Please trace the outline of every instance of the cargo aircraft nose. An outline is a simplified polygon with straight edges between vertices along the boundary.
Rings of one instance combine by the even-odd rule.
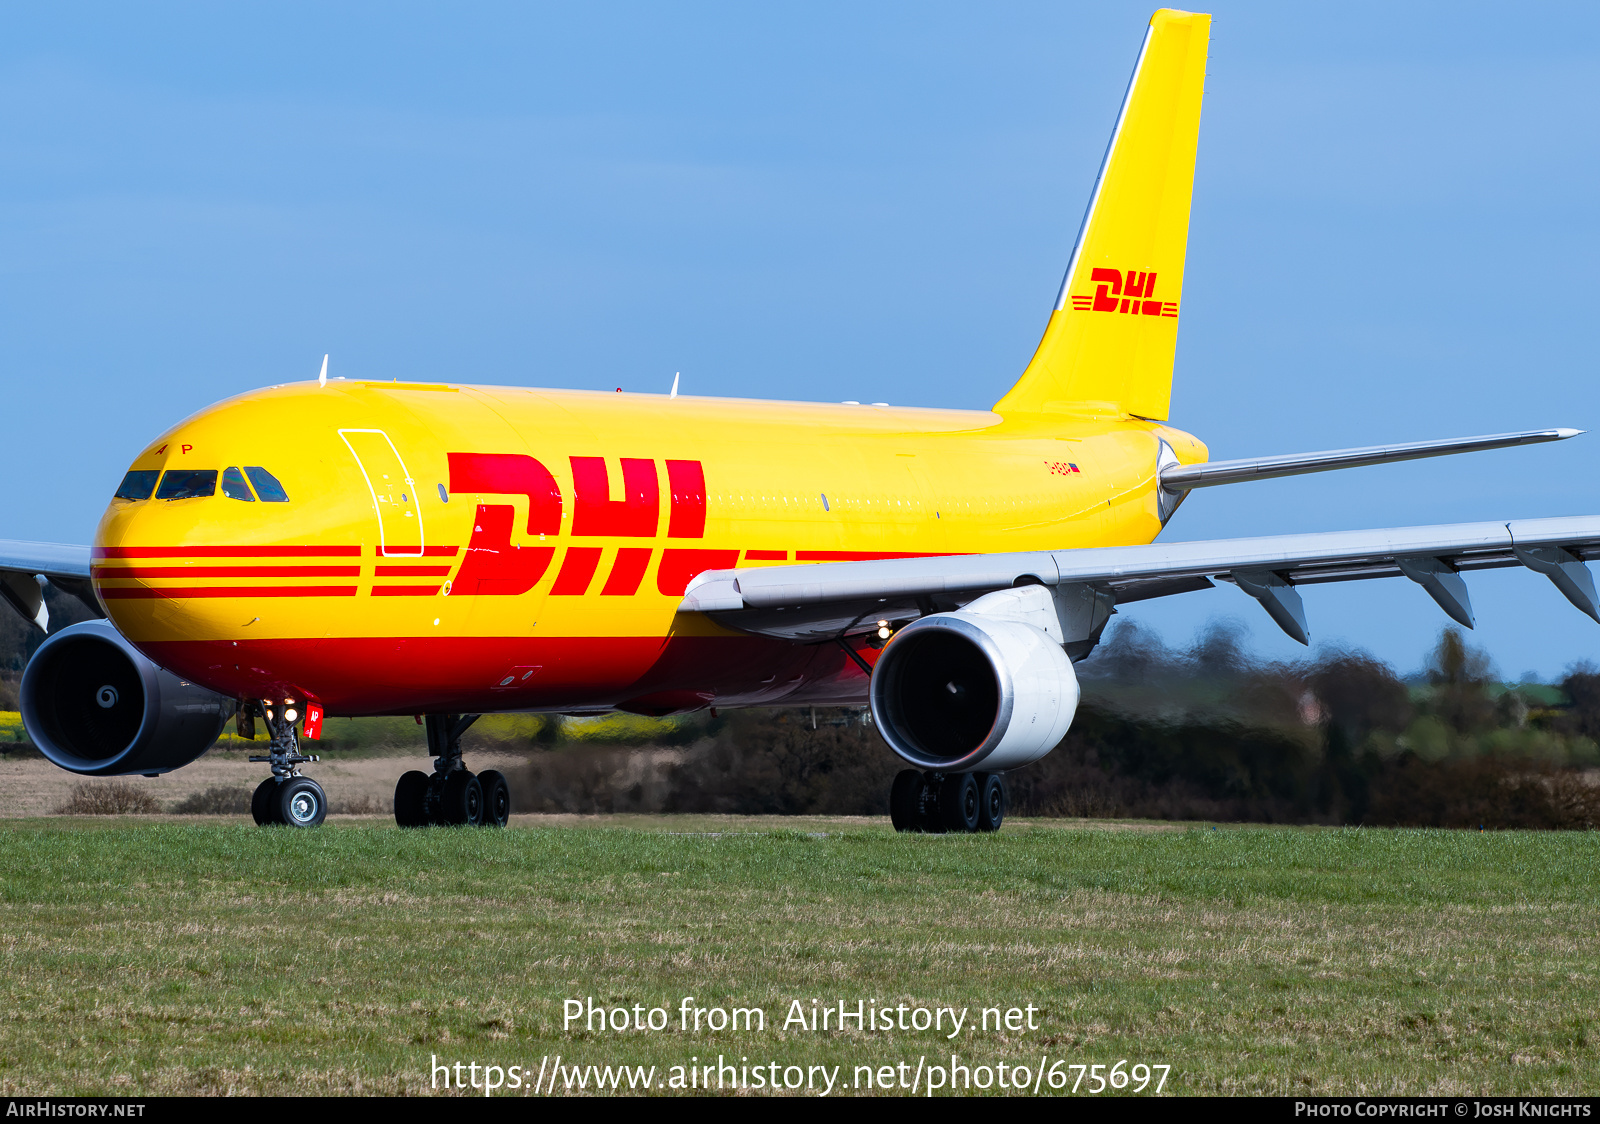
[[[137,627],[128,602],[186,602],[252,595],[248,581],[302,576],[295,569],[263,564],[257,559],[294,555],[295,548],[272,545],[250,546],[247,532],[264,522],[248,508],[282,505],[281,512],[287,516],[291,498],[278,477],[264,465],[249,464],[212,467],[133,468],[125,475],[98,530],[92,552],[91,579],[113,622]],[[175,606],[168,605],[158,615],[168,619]]]
[[[147,657],[178,674],[235,697],[264,697],[302,690],[290,666],[240,658],[237,649],[249,639],[305,633],[298,613],[289,610],[299,599],[353,595],[360,570],[360,543],[323,544],[329,522],[317,503],[304,502],[310,490],[292,449],[262,440],[254,413],[236,403],[213,408],[158,439],[136,459],[120,483],[97,529],[91,556],[91,578],[96,594],[118,632]],[[338,493],[335,480],[321,490]]]

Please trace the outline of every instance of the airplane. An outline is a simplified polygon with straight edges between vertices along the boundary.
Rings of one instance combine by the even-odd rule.
[[[327,378],[247,392],[196,413],[149,442],[129,467],[87,547],[0,540],[0,595],[43,630],[45,583],[77,596],[102,616],[49,635],[24,671],[22,717],[34,744],[56,765],[82,775],[160,775],[199,758],[233,717],[246,738],[262,724],[269,775],[253,795],[255,822],[307,828],[323,822],[327,795],[303,769],[326,715],[423,717],[434,769],[407,771],[394,792],[398,825],[505,825],[511,806],[505,777],[466,768],[460,736],[488,712],[681,714],[711,707],[866,706],[883,741],[907,763],[890,791],[891,820],[898,831],[996,831],[1007,813],[1006,774],[1044,756],[1066,736],[1080,696],[1074,664],[1089,657],[1116,606],[1231,583],[1258,602],[1290,637],[1309,642],[1301,585],[1392,577],[1409,578],[1461,625],[1474,623],[1464,573],[1518,565],[1548,577],[1575,606],[1600,622],[1588,560],[1600,552],[1600,517],[1588,516],[1182,542],[1157,539],[1191,491],[1255,480],[1566,439],[1580,431],[1566,428],[1215,462],[1201,440],[1168,424],[1210,17],[1164,8],[1151,17],[1045,333],[1020,379],[991,410],[955,410],[662,395]]]

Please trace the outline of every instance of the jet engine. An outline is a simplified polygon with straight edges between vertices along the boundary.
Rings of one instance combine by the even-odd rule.
[[[217,739],[236,706],[235,701],[180,678],[151,662],[128,643],[107,620],[96,620],[67,627],[44,642],[27,665],[21,684],[22,720],[35,746],[52,762],[69,771],[89,775],[159,774],[186,765],[204,753]]]
[[[1075,673],[1060,641],[1033,624],[964,610],[926,616],[902,628],[886,645],[873,671],[869,697],[873,718],[886,742],[898,755],[919,768],[935,772],[1002,771],[1025,765],[1047,754],[1066,735],[1081,695]]]

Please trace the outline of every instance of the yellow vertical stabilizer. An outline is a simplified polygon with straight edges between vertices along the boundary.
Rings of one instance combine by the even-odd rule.
[[[1153,15],[1069,264],[1058,300],[1038,349],[1020,380],[994,408],[1002,415],[1055,412],[1099,412],[1165,420],[1168,415],[1211,16],[1163,9]]]

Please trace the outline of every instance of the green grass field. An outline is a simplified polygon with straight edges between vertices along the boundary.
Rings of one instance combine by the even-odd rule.
[[[300,833],[228,823],[63,819],[0,822],[0,948],[4,949],[0,1090],[7,1094],[428,1092],[431,1060],[539,1068],[541,1063],[656,1065],[660,1082],[692,1057],[841,1067],[837,1081],[849,1086],[857,1065],[982,1063],[1167,1064],[1169,1093],[1594,1093],[1600,1086],[1600,835],[1203,827],[1168,829],[1021,822],[995,837],[899,837],[878,824],[662,817],[553,827],[402,832],[380,821],[347,821]],[[792,1000],[965,1008],[1038,1007],[1039,1030],[965,1030],[955,1042],[932,1030],[813,1032],[779,1026]],[[563,1000],[588,995],[609,1006],[665,1007],[673,1029],[654,1033],[562,1030]],[[679,1003],[691,994],[701,1007],[763,1007],[766,1031],[678,1032]]]

